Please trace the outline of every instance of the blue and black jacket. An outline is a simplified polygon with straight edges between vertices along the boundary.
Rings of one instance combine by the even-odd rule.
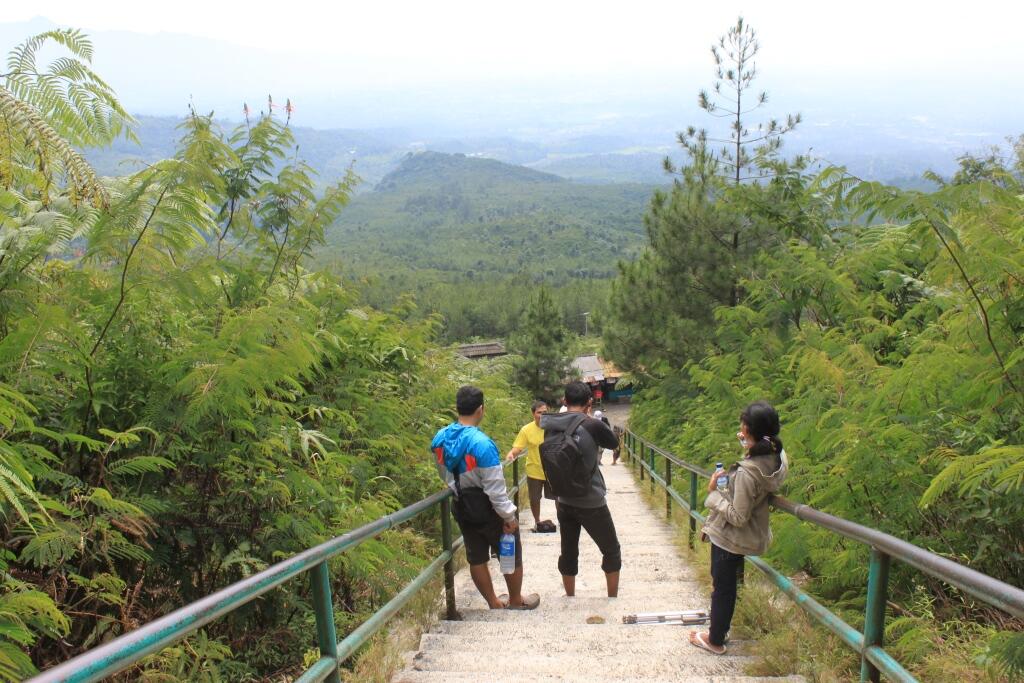
[[[515,518],[516,508],[508,496],[499,450],[493,440],[475,426],[468,426],[455,422],[438,431],[430,445],[435,457],[439,475],[446,484],[455,490],[454,471],[459,473],[460,485],[463,489],[473,487],[482,489],[487,495],[494,509],[502,519],[507,521]]]

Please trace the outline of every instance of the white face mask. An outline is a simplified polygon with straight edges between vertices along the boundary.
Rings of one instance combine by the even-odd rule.
[[[736,434],[738,440],[741,447],[745,449],[749,449],[751,445],[749,441],[745,439],[741,431]]]

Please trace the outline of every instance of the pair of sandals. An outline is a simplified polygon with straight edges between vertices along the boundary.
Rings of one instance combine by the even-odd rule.
[[[498,600],[504,605],[504,609],[513,610],[534,610],[540,605],[540,596],[536,593],[527,594],[522,596],[522,604],[514,606],[509,604],[509,594],[502,594],[498,596]]]

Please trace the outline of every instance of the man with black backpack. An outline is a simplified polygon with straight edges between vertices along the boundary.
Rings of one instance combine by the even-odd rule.
[[[521,592],[523,573],[521,546],[515,506],[509,497],[502,469],[501,457],[496,445],[478,426],[484,415],[484,395],[478,387],[462,386],[456,394],[458,420],[438,431],[431,444],[441,479],[455,491],[454,514],[463,536],[471,577],[476,587],[491,609],[535,609],[540,601],[538,594],[523,596]],[[515,571],[504,576],[508,591],[507,601],[500,599],[495,593],[488,565],[492,552],[497,556],[500,538],[504,533],[515,534]]]
[[[558,564],[567,597],[575,595],[575,578],[578,572],[579,542],[581,529],[585,529],[602,553],[602,568],[606,575],[608,597],[617,597],[621,559],[621,551],[614,524],[606,500],[606,486],[598,464],[600,448],[618,448],[618,439],[607,425],[587,414],[593,402],[590,387],[578,381],[568,384],[564,393],[565,413],[544,415],[540,423],[546,436],[540,450],[546,477],[556,497],[561,539],[561,553]]]

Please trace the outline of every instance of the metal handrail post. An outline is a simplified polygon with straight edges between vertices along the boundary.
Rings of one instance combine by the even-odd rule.
[[[451,555],[444,566],[444,576],[446,607],[446,620],[458,620],[458,614],[456,608],[454,579],[455,575],[454,558],[452,551],[453,542],[452,535],[451,499],[447,498],[442,501],[440,506],[442,541],[443,549]]]
[[[333,666],[330,674],[324,679],[330,683],[340,683],[340,678],[338,672],[338,656],[337,639],[329,571],[326,560],[314,566],[310,573],[310,580],[312,589],[318,645],[321,657],[330,657],[333,661]]]
[[[672,464],[670,460],[666,458],[665,461],[665,502],[666,518],[671,520],[672,512],[672,498],[670,492],[672,485]]]
[[[881,647],[884,635],[885,617],[890,556],[872,546],[870,558],[865,616],[863,647],[864,651],[873,646]],[[871,681],[875,683],[880,682],[880,670],[862,653],[860,678],[862,682]]]
[[[688,537],[690,548],[694,548],[694,540],[696,532],[696,519],[694,515],[697,508],[698,482],[697,473],[690,471],[690,492],[689,499],[690,503],[689,518],[689,532]]]
[[[519,459],[517,456],[512,463],[512,478],[514,490],[514,504],[516,509],[515,516],[516,521],[518,524],[520,517],[520,497],[519,474]],[[534,520],[535,527],[538,520]]]
[[[644,480],[645,464],[644,450],[645,446],[644,442],[640,441],[639,444],[639,455],[638,460],[640,475],[640,479],[641,483]]]
[[[654,463],[655,457],[655,451],[649,447],[646,449],[647,457],[647,465],[650,483],[650,489],[652,493],[655,491],[655,483],[654,476],[656,472]]]

